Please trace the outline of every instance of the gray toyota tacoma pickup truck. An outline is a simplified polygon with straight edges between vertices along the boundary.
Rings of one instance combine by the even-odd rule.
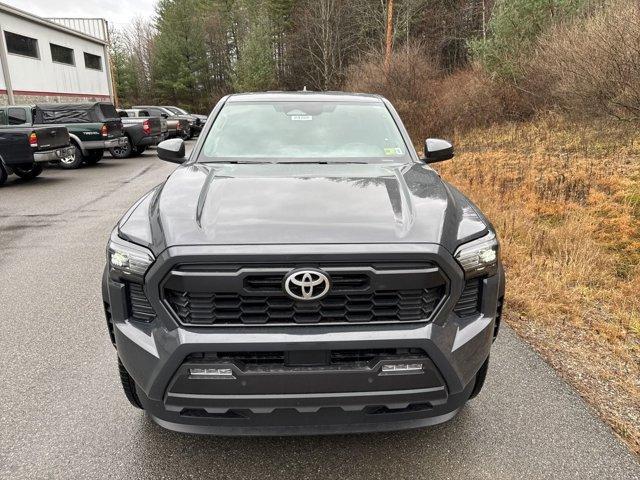
[[[164,427],[182,432],[234,435],[319,434],[406,429],[431,425],[451,419],[484,385],[492,343],[498,332],[505,288],[495,229],[471,201],[441,178],[428,164],[453,158],[453,147],[443,140],[427,139],[423,158],[418,155],[396,111],[385,98],[371,95],[299,92],[231,95],[219,101],[187,159],[182,139],[165,140],[157,147],[161,159],[181,164],[165,181],[142,197],[119,221],[108,242],[103,294],[108,331],[117,352],[120,379],[128,400]]]

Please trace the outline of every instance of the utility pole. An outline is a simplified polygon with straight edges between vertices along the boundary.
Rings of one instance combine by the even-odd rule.
[[[9,66],[7,58],[7,53],[6,46],[4,40],[4,30],[0,26],[0,64],[3,74],[5,85],[5,89],[7,93],[8,105],[14,105],[15,101],[10,72]]]
[[[386,46],[384,63],[385,75],[389,73],[392,52],[394,28],[393,27],[393,6],[394,0],[387,0],[387,11],[386,34]]]

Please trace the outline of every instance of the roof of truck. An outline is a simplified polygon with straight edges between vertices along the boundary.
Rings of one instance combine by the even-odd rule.
[[[270,91],[268,92],[260,92],[233,94],[229,96],[227,102],[264,101],[292,101],[329,102],[333,101],[344,102],[382,102],[382,97],[378,95],[358,93],[336,92],[331,91],[325,92],[302,91],[298,92]]]

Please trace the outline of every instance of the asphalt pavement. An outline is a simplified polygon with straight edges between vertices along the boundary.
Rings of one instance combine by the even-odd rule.
[[[485,390],[451,421],[437,427],[403,432],[325,437],[239,438],[192,436],[165,431],[128,404],[121,390],[116,367],[116,354],[109,341],[102,309],[100,282],[108,236],[117,220],[135,200],[169,175],[176,166],[158,160],[153,149],[141,157],[124,160],[106,159],[94,166],[74,171],[49,168],[34,182],[25,183],[12,177],[0,192],[0,479],[83,478],[314,479],[547,479],[640,479],[640,463],[557,374],[511,331],[504,327],[494,349]]]

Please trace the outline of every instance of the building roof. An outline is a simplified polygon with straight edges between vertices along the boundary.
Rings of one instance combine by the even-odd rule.
[[[37,16],[25,11],[3,3],[0,3],[0,11],[17,17],[20,17],[27,20],[44,26],[50,28],[96,43],[104,45],[108,43],[106,40],[103,40],[70,28],[68,28],[60,24]]]

